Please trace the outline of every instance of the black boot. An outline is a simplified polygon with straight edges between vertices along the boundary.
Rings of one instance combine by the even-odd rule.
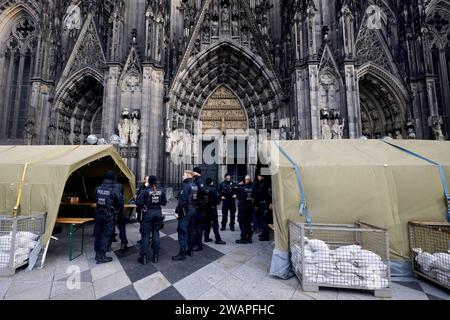
[[[112,251],[111,244],[109,244],[107,248],[107,252],[111,252]]]
[[[205,238],[204,241],[206,243],[214,241],[210,238]]]
[[[147,256],[145,255],[144,256],[140,256],[138,259],[138,262],[144,265],[148,264],[147,263]]]
[[[250,244],[252,243],[252,239],[250,238],[249,238],[245,241]]]
[[[198,252],[203,250],[203,247],[201,246],[196,246],[193,250],[194,252]]]
[[[191,256],[189,257],[193,257],[194,253],[194,252],[193,248],[191,248],[187,250],[186,255]]]
[[[230,225],[230,229],[233,233],[235,230],[234,225]]]
[[[225,231],[226,230],[226,226],[223,226],[223,224],[220,230],[221,231]]]
[[[112,261],[113,259],[110,257],[105,256],[107,255],[103,255],[99,256],[97,260],[97,264],[108,263]]]
[[[153,253],[153,263],[158,263],[159,259],[159,254],[157,253]]]
[[[237,242],[235,243],[240,244],[245,244],[248,242],[244,239],[239,239],[235,241]]]
[[[125,251],[129,248],[128,247],[126,243],[122,243],[121,246],[120,251]]]
[[[186,253],[182,251],[180,251],[180,252],[177,256],[173,256],[172,259],[172,260],[177,261],[181,261],[186,259]]]
[[[219,245],[224,245],[227,243],[220,239],[218,240],[216,240],[215,243]]]

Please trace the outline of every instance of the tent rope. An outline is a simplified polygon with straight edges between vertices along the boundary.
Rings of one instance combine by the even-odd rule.
[[[275,145],[279,148],[280,152],[286,157],[289,162],[293,165],[295,173],[296,173],[297,183],[299,187],[300,193],[300,200],[301,198],[299,212],[300,216],[301,216],[305,215],[302,213],[305,213],[306,219],[307,224],[310,225],[311,221],[308,208],[306,201],[304,192],[301,180],[301,173],[298,166],[289,154],[275,141],[273,141]]]
[[[438,168],[444,192],[444,195],[447,202],[447,221],[450,221],[450,195],[448,191],[448,187],[445,176],[445,172],[443,166],[439,163],[427,158],[426,157],[400,146],[393,144],[389,142],[384,139],[383,142],[400,150],[406,153],[416,157],[429,163],[436,166]]]

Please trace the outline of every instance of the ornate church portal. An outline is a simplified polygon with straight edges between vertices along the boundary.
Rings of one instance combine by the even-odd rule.
[[[241,103],[237,97],[231,90],[224,86],[219,86],[208,99],[201,112],[199,125],[201,134],[202,160],[199,164],[202,168],[205,176],[211,177],[219,183],[225,174],[229,172],[234,180],[241,178],[247,174],[249,167],[247,152],[248,125],[247,116]]]

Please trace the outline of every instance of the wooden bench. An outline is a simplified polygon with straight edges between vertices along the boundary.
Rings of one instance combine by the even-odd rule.
[[[94,221],[94,219],[92,218],[62,218],[62,217],[56,219],[56,224],[70,225],[69,238],[69,260],[72,261],[79,257],[80,256],[84,253],[84,228],[87,223]],[[75,257],[73,257],[73,239],[75,231],[80,228],[81,228],[82,232],[81,239],[81,250],[79,254]]]

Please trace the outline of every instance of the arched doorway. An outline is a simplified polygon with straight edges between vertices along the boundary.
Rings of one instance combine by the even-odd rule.
[[[0,75],[2,75],[2,82],[0,86],[0,140],[6,140],[10,143],[15,144],[22,144],[21,140],[24,136],[24,131],[28,113],[29,99],[31,91],[31,86],[30,81],[33,75],[33,71],[35,63],[36,35],[36,24],[34,19],[25,11],[17,8],[19,11],[17,19],[13,20],[1,31],[0,36],[1,41],[0,50]]]
[[[207,100],[201,111],[199,119],[199,123],[201,135],[201,147],[203,160],[200,165],[203,169],[204,175],[212,178],[219,182],[226,173],[230,173],[233,179],[237,180],[247,174],[248,167],[247,152],[247,135],[248,123],[246,113],[241,103],[232,90],[221,84]]]
[[[86,144],[87,137],[91,134],[95,134],[100,138],[102,131],[102,118],[103,114],[102,110],[103,102],[103,84],[97,76],[90,72],[85,72],[69,82],[59,94],[55,104],[55,110],[52,116],[52,122],[49,128],[49,144],[70,145],[81,145]]]
[[[406,101],[400,85],[393,83],[389,79],[393,77],[386,72],[372,66],[365,66],[360,71],[358,83],[359,83],[359,88],[361,117],[362,135],[370,139],[378,139],[389,136],[395,139],[405,139],[407,135],[406,121],[408,117],[406,106]]]

